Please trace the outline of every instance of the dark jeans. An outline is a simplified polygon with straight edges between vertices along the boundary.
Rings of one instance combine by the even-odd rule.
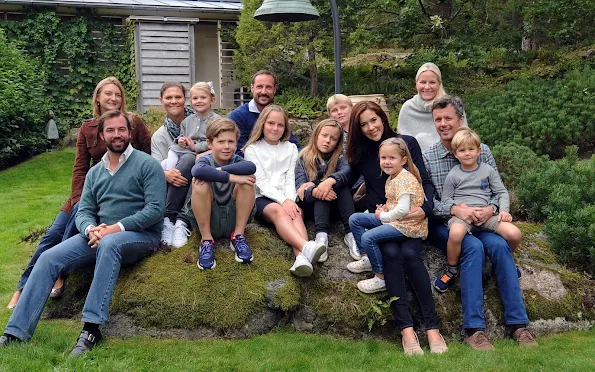
[[[399,330],[413,326],[413,320],[409,311],[408,300],[405,282],[405,275],[409,279],[413,292],[418,301],[426,330],[431,329],[438,329],[436,312],[428,273],[422,259],[422,239],[408,239],[400,243],[390,242],[382,243],[380,247],[383,258],[385,281],[389,298],[398,297],[391,305],[394,319]]]
[[[179,218],[185,221],[188,226],[190,226],[190,224],[186,217],[181,212],[187,198],[189,189],[191,185],[192,179],[191,169],[195,163],[196,156],[193,154],[184,154],[179,158],[175,168],[179,170],[182,176],[186,178],[188,182],[185,186],[177,187],[170,184],[167,185],[166,206],[165,217],[168,217],[173,224]]]
[[[75,217],[78,210],[79,203],[76,203],[73,207],[70,214],[60,211],[59,213],[50,227],[43,236],[20,279],[16,289],[21,290],[23,289],[32,271],[34,266],[41,254],[49,249],[75,235],[79,232],[78,231],[75,225]]]
[[[336,199],[332,201],[327,201],[316,199],[312,203],[300,202],[299,205],[304,211],[306,217],[314,219],[316,233],[323,232],[329,233],[330,229],[330,222],[332,217],[336,217],[337,212],[346,233],[350,232],[349,221],[350,216],[355,212],[353,200],[349,187],[341,187],[333,190],[338,194]]]

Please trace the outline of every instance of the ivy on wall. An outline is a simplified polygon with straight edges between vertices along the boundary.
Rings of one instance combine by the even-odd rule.
[[[132,23],[127,23],[127,27],[121,27],[108,19],[100,17],[91,10],[83,10],[74,16],[60,16],[53,10],[35,8],[31,7],[26,10],[26,18],[18,21],[0,21],[0,28],[4,29],[9,40],[16,44],[25,53],[38,61],[47,80],[44,93],[49,107],[56,115],[60,130],[62,134],[91,116],[91,101],[94,88],[98,81],[108,76],[116,76],[122,83],[127,91],[126,97],[128,109],[134,109],[138,92],[138,85],[136,81],[134,61],[134,28]]]

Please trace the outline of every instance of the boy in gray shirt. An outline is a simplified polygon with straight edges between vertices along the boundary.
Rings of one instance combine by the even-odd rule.
[[[463,204],[469,207],[484,207],[494,203],[490,201],[496,201],[499,206],[500,213],[494,206],[494,216],[484,223],[477,226],[455,217],[448,219],[449,237],[447,244],[447,266],[443,274],[434,281],[434,288],[440,292],[445,292],[458,275],[458,263],[461,251],[461,244],[466,235],[475,231],[488,231],[497,233],[507,240],[510,247],[514,251],[520,242],[522,237],[521,231],[512,223],[512,217],[509,212],[509,195],[497,171],[489,165],[477,161],[481,148],[481,142],[479,136],[469,128],[462,128],[454,136],[451,143],[454,156],[459,160],[460,165],[453,167],[446,177],[443,189],[442,200],[445,203]]]

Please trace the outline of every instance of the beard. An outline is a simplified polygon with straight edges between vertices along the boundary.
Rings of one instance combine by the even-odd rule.
[[[270,95],[266,94],[257,94],[255,98],[255,101],[260,104],[261,104],[261,98],[265,98],[267,100],[265,105],[267,105],[271,103],[272,102],[272,98]]]
[[[116,138],[112,139],[108,144],[106,141],[106,147],[112,152],[118,154],[122,154],[127,148],[129,144],[129,139]],[[121,140],[124,142],[118,144],[114,143],[117,140]]]

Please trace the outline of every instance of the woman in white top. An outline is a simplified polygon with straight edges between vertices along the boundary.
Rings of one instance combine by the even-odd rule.
[[[296,258],[294,263],[290,270],[294,275],[302,277],[311,275],[313,271],[312,263],[317,262],[326,249],[325,244],[308,241],[306,228],[304,224],[302,211],[295,202],[297,195],[295,184],[295,168],[298,157],[298,151],[296,145],[288,141],[291,131],[286,113],[279,105],[268,105],[262,111],[244,148],[245,159],[252,162],[256,165],[256,201],[257,217],[265,221],[273,224],[280,237],[290,245]]]
[[[443,86],[441,72],[436,64],[429,62],[423,64],[418,70],[415,78],[417,94],[412,98],[406,101],[403,105],[399,113],[398,124],[397,130],[399,134],[408,135],[415,137],[423,153],[428,148],[441,140],[436,130],[432,115],[432,106],[433,102],[446,94]],[[466,118],[464,124],[467,125]]]

